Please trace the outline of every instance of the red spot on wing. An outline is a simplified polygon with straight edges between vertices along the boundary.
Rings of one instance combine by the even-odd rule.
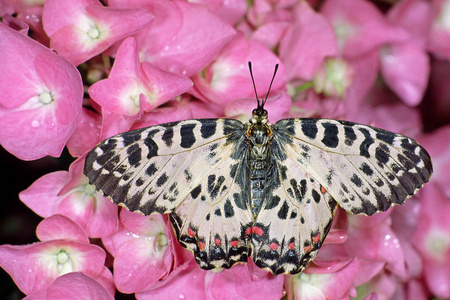
[[[295,244],[296,243],[292,242],[288,245],[288,249],[290,250],[294,250],[295,246]]]
[[[271,250],[277,250],[279,246],[279,245],[274,242],[272,242],[269,246]]]
[[[312,247],[310,246],[312,245],[307,245],[309,246],[304,246],[304,252],[306,253],[310,251]]]
[[[312,237],[313,242],[317,244],[320,240],[320,235],[321,237],[320,233],[320,231],[317,235]]]
[[[327,193],[326,189],[322,186],[320,186],[320,190],[322,194],[323,194]]]
[[[252,229],[251,228],[253,234],[258,234],[256,235],[262,236],[264,232],[263,229],[262,229],[259,227],[253,226]]]
[[[189,227],[188,230],[188,236],[191,237],[195,237],[196,235],[196,231],[195,231]]]
[[[220,246],[221,240],[218,238],[216,238],[214,242],[216,246]]]
[[[245,231],[245,235],[247,236],[251,234],[251,232],[252,228],[250,227],[248,227]]]
[[[205,243],[203,242],[199,242],[198,247],[199,245],[199,250],[202,251],[205,249]]]
[[[239,240],[232,240],[230,243],[232,247],[236,248],[237,247],[239,242],[237,241]]]

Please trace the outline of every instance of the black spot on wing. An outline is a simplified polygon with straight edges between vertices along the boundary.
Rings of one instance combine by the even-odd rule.
[[[349,126],[344,126],[344,133],[345,139],[344,143],[348,146],[352,146],[357,137],[354,131],[353,127]]]
[[[317,120],[313,119],[306,119],[308,120],[303,120],[301,128],[304,135],[312,139],[315,139],[317,135],[318,131],[317,124]]]
[[[180,146],[183,148],[188,149],[186,148],[191,148],[194,143],[195,143],[196,139],[193,131],[196,125],[197,124],[185,124],[181,126],[180,131],[181,141]]]
[[[164,173],[157,179],[156,184],[159,188],[160,187],[166,183],[168,179],[168,175],[167,177],[166,173]]]
[[[191,192],[191,197],[194,199],[196,199],[199,195],[201,191],[201,185],[199,184],[198,186],[194,188]]]
[[[312,196],[315,202],[318,203],[320,202],[321,198],[319,193],[314,189],[312,189],[311,194],[312,192]]]
[[[365,162],[361,164],[360,170],[362,170],[362,172],[368,176],[372,176],[374,172],[372,168],[366,163]]]
[[[305,179],[302,179],[298,184],[297,181],[295,179],[291,179],[290,182],[294,194],[294,198],[298,201],[301,202],[306,192],[307,187],[307,183]]]
[[[141,139],[141,132],[145,129],[140,129],[138,130],[132,131],[124,133],[121,135],[120,136],[122,139],[122,143],[125,145],[123,146],[127,146]]]
[[[144,140],[144,144],[147,146],[148,150],[147,159],[158,155],[158,146],[153,139],[154,135],[160,130],[154,129],[148,132],[147,136]]]
[[[360,177],[357,175],[355,174],[354,173],[350,179],[357,187],[361,187],[362,185],[362,181]]]
[[[232,205],[229,199],[227,199],[224,205],[224,210],[225,216],[226,218],[230,218],[234,216],[234,210]]]
[[[327,123],[321,123],[324,128],[324,135],[322,139],[322,143],[326,146],[331,148],[335,148],[339,145],[338,131],[339,133],[338,128],[335,124]]]
[[[289,210],[289,206],[288,205],[285,201],[280,209],[277,214],[278,217],[283,220],[287,219],[287,215]]]
[[[404,137],[401,142],[401,147],[409,151],[414,152],[414,151],[417,146],[417,144],[413,143],[411,139]]]
[[[206,139],[212,136],[216,133],[217,123],[215,120],[198,120],[201,122],[201,126],[200,131],[202,138]]]
[[[390,145],[392,145],[397,134],[381,129],[377,128],[373,128],[376,132],[376,138]]]
[[[365,128],[359,128],[359,131],[363,134],[365,138],[363,142],[360,145],[360,155],[366,157],[370,157],[369,152],[369,148],[374,142],[373,138],[370,135],[369,131]]]
[[[131,166],[136,166],[141,162],[142,158],[142,150],[138,144],[132,144],[127,150],[127,157],[128,161]]]
[[[157,169],[155,163],[153,163],[149,165],[146,170],[146,174],[151,177],[152,176],[157,172]]]
[[[381,165],[386,164],[389,162],[389,149],[384,145],[382,144],[376,148],[375,153],[375,157]]]
[[[173,127],[167,127],[163,134],[162,135],[161,139],[163,140],[167,147],[171,147],[173,143],[174,132]]]

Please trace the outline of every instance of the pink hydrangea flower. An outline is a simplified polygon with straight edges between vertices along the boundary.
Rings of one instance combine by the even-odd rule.
[[[0,245],[0,264],[14,279],[19,288],[26,294],[33,294],[45,290],[50,287],[59,276],[73,272],[82,272],[86,275],[94,279],[103,277],[106,275],[105,279],[100,279],[100,284],[103,285],[112,292],[106,279],[108,271],[104,265],[105,255],[104,250],[97,246],[89,244],[87,236],[83,232],[74,222],[60,215],[56,215],[42,221],[40,225],[43,229],[38,228],[37,233],[42,242],[22,246],[4,245]]]
[[[69,172],[65,171],[59,171],[47,174],[42,177],[35,182],[27,189],[20,193],[20,199],[29,207],[39,215],[43,217],[47,217],[57,214],[61,214],[73,220],[86,231],[89,237],[100,237],[109,236],[115,233],[118,229],[117,206],[97,192],[94,187],[89,184],[87,179],[82,172],[84,163],[84,160],[78,160],[71,165]]]
[[[115,63],[108,78],[97,82],[89,88],[89,93],[94,101],[102,107],[103,115],[103,126],[101,136],[105,138],[118,133],[128,130],[135,120],[139,118],[142,113],[149,111],[191,88],[192,84],[191,80],[185,76],[163,71],[147,62],[139,63],[136,41],[134,38],[127,38],[123,42],[118,50]]]
[[[101,5],[100,1],[94,0],[74,0],[60,1],[50,0],[45,3],[43,14],[43,24],[45,32],[50,38],[50,46],[71,63],[77,65],[104,51],[114,43],[135,32],[147,25],[152,21],[153,17],[149,12],[139,9],[117,9],[106,7]]]
[[[0,82],[1,97],[0,98],[0,145],[19,158],[26,160],[38,159],[47,155],[60,156],[66,142],[74,132],[76,125],[76,119],[81,109],[82,93],[82,85],[81,78],[75,67],[68,63],[50,50],[29,38],[0,23],[0,53],[0,71],[6,75]]]

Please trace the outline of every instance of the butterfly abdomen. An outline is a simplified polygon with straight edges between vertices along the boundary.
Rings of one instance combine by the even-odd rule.
[[[261,208],[265,193],[266,182],[267,174],[267,160],[261,160],[251,159],[249,163],[250,165],[250,184],[251,190],[250,195],[251,195],[250,199],[251,201],[250,206],[252,210],[254,217],[257,216]]]

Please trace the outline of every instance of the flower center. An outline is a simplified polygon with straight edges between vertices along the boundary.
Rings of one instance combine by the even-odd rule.
[[[73,267],[72,262],[67,252],[66,251],[61,249],[59,253],[57,255],[56,253],[57,267],[58,271],[60,275],[63,275],[67,273],[73,272]]]
[[[87,35],[92,39],[98,39],[100,35],[100,33],[99,29],[95,26],[91,27],[87,32]]]
[[[45,91],[40,94],[39,95],[39,100],[41,103],[46,105],[51,103],[53,100],[51,93],[47,91]]]

